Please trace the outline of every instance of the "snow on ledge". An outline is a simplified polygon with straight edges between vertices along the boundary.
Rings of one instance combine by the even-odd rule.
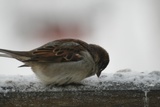
[[[51,91],[55,92],[62,91],[94,91],[116,90],[148,90],[152,89],[156,90],[160,89],[160,71],[144,72],[136,72],[129,69],[123,69],[125,70],[120,70],[113,74],[102,74],[100,78],[98,78],[95,76],[90,77],[86,79],[81,82],[84,85],[78,86],[72,86],[72,85],[60,87],[54,86],[46,86],[38,80],[35,76],[36,75],[30,75],[26,76],[20,75],[9,76],[5,75],[0,75],[0,91],[1,93],[10,92],[38,92]]]

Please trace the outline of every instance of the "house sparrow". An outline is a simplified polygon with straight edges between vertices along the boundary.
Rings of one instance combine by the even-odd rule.
[[[56,40],[48,43],[40,47],[30,51],[14,51],[2,49],[0,49],[0,52],[4,54],[0,54],[0,56],[5,57],[14,58],[24,63],[25,64],[19,67],[31,67],[33,71],[40,80],[46,84],[66,85],[67,84],[74,83],[78,83],[85,78],[91,76],[95,74],[99,77],[103,69],[104,70],[105,69],[109,62],[109,56],[107,52],[101,47],[97,45],[92,44],[88,44],[85,42],[80,40],[72,39],[63,39],[59,40]]]

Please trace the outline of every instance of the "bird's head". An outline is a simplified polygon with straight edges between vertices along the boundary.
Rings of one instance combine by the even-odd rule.
[[[106,68],[108,64],[110,59],[109,60],[109,55],[106,50],[101,47],[97,45],[91,44],[89,44],[90,50],[91,50],[91,54],[95,62],[98,67],[98,70],[96,74],[98,77],[100,76],[102,71]]]

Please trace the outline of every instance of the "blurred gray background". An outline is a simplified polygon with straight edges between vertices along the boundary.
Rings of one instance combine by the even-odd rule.
[[[105,48],[109,52],[111,61],[110,60],[109,66],[105,69],[104,73],[112,73],[118,70],[128,68],[141,72],[157,70],[160,70],[160,28],[160,2],[157,0],[66,0],[33,0],[35,1],[27,0],[0,0],[0,48],[15,50],[30,50],[40,46],[48,42],[56,39],[65,38],[76,38],[81,39],[89,43],[97,44]],[[0,58],[0,74],[6,74],[4,75],[15,74],[22,74],[24,75],[33,74],[30,68],[18,68],[16,67],[22,64],[22,63],[13,59]]]

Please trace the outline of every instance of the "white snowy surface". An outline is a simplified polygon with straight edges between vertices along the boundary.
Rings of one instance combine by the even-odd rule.
[[[113,74],[102,74],[100,78],[98,78],[95,76],[90,77],[86,79],[81,82],[84,85],[80,86],[75,86],[71,85],[67,86],[46,86],[37,79],[35,75],[11,75],[10,76],[4,75],[0,75],[0,92],[4,92],[2,93],[9,92],[35,92],[54,91],[52,92],[61,91],[86,91],[107,90],[136,90],[153,89],[157,90],[160,89],[160,71],[143,72],[139,72],[133,71],[129,69],[123,69],[125,70],[120,70]]]

